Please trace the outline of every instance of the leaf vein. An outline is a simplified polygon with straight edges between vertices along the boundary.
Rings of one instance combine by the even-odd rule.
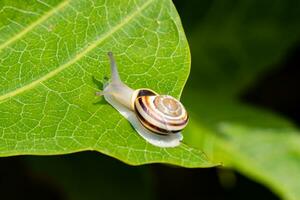
[[[67,1],[64,1],[57,6],[52,9],[48,12],[47,12],[40,18],[31,24],[26,28],[25,28],[21,31],[12,37],[2,44],[0,46],[0,52],[12,43],[19,39],[27,33],[39,25],[61,9],[63,9],[69,2],[69,0],[65,0]]]
[[[22,87],[16,89],[0,96],[0,104],[4,102],[9,98],[13,97],[23,92],[31,89],[42,82],[43,82],[54,76],[65,69],[79,60],[88,53],[95,48],[110,36],[124,26],[129,22],[136,16],[139,14],[150,5],[153,0],[148,0],[148,1],[139,7],[138,10],[132,13],[126,17],[118,24],[108,31],[103,34],[97,39],[91,45],[86,47],[83,51],[80,52],[70,60],[47,74]],[[0,50],[1,52],[1,47]]]

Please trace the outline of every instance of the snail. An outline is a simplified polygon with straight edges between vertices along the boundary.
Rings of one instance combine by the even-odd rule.
[[[110,60],[111,78],[109,82],[105,84],[102,91],[95,93],[99,96],[104,96],[105,100],[110,104],[121,114],[127,119],[139,134],[140,136],[153,145],[161,147],[174,147],[179,145],[183,137],[180,131],[184,129],[188,122],[188,115],[186,110],[182,104],[178,100],[171,96],[167,95],[160,95],[151,89],[143,88],[135,90],[129,87],[121,81],[117,68],[117,66],[114,58],[112,52],[109,52],[108,55]]]

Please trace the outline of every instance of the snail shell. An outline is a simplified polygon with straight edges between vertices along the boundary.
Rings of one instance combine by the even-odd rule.
[[[135,99],[134,106],[135,111],[139,120],[146,128],[155,133],[159,134],[166,135],[179,132],[184,129],[187,124],[188,120],[188,116],[186,111],[182,104],[177,100],[173,97],[168,95],[149,95],[145,96],[140,96]]]
[[[139,134],[143,138],[148,142],[156,146],[163,147],[173,147],[178,146],[183,138],[182,134],[179,132],[188,124],[188,115],[183,105],[178,100],[171,96],[167,95],[159,95],[155,92],[149,89],[142,89],[134,90],[123,83],[120,79],[115,61],[111,52],[108,53],[111,64],[111,81],[105,85],[102,92],[97,92],[96,95],[103,95],[106,101],[112,105],[115,109],[127,119]]]

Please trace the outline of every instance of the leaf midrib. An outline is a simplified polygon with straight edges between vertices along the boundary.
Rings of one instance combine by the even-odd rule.
[[[4,102],[7,99],[15,96],[23,92],[31,89],[38,85],[40,83],[45,81],[59,73],[79,60],[85,55],[91,51],[105,40],[116,32],[121,28],[131,21],[133,18],[139,14],[150,5],[153,0],[149,0],[144,3],[144,4],[137,8],[138,9],[127,16],[116,25],[113,27],[108,31],[99,36],[91,45],[85,48],[71,59],[67,62],[41,77],[35,80],[28,84],[9,92],[0,96],[0,104]],[[21,37],[29,31],[28,29],[28,31],[17,38],[17,39]],[[1,47],[0,50],[1,52]]]

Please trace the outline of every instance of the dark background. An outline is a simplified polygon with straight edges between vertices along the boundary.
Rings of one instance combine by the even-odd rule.
[[[280,199],[267,188],[230,169],[219,168],[201,169],[188,169],[158,164],[135,167],[124,164],[117,160],[95,152],[84,152],[69,155],[53,156],[25,156],[4,158],[0,158],[0,199],[128,199],[194,199],[209,200],[260,199],[271,200]],[[300,109],[299,105],[300,99],[299,91],[300,81],[300,42],[292,45],[288,50],[285,57],[276,63],[276,67],[263,73],[255,83],[240,95],[240,101],[263,107],[283,115],[298,124],[300,123]],[[203,1],[195,0],[191,1],[175,0],[175,4],[181,17],[189,41],[194,29],[205,16],[210,7],[215,1]],[[187,86],[197,79],[192,66],[192,72]],[[198,47],[191,45],[192,61],[195,56],[193,53]]]

